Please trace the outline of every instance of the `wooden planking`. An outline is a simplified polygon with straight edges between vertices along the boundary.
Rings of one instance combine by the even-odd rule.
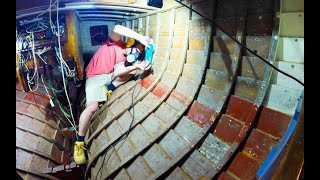
[[[257,128],[265,132],[270,134],[275,137],[282,138],[285,133],[291,120],[291,116],[289,116],[285,114],[278,111],[276,111],[266,107],[263,107],[257,123]]]
[[[143,156],[143,157],[148,164],[151,168],[153,171],[157,171],[157,170],[162,168],[166,166],[166,164],[170,162],[172,160],[169,155],[166,154],[161,148],[158,144],[154,144]],[[134,164],[132,164],[129,166],[134,166]]]
[[[227,72],[217,71],[218,70],[207,69],[205,80],[205,85],[206,85],[216,90],[224,91],[225,88],[229,80],[229,77]]]
[[[240,75],[243,76],[252,78],[258,80],[263,80],[264,77],[265,63],[262,61],[257,57],[253,57],[243,56],[242,58],[242,62],[240,71]]]
[[[197,101],[211,108],[213,108],[216,112],[220,112],[225,101],[226,97],[225,93],[222,91],[217,90],[205,85],[202,85],[198,96],[197,99]]]
[[[270,45],[271,43],[271,36],[246,36],[245,42],[247,47],[252,50],[255,51],[256,51],[257,54],[266,59],[268,58]],[[247,51],[245,51],[245,55],[247,56],[251,56],[253,57],[254,55]]]
[[[191,143],[195,135],[199,133],[201,131],[201,127],[198,127],[200,126],[192,121],[192,120],[185,116],[184,115],[176,126],[175,125],[174,131],[177,133],[188,142]]]
[[[211,126],[217,114],[215,110],[211,108],[196,101],[194,101],[192,105],[187,114],[187,117],[196,123],[201,127],[202,127],[207,124]]]
[[[288,13],[282,13],[278,16],[280,16],[280,36],[285,37],[304,37],[304,12],[292,12]]]
[[[179,93],[180,93],[191,100],[195,97],[194,96],[196,93],[198,89],[197,87],[198,85],[199,84],[189,79],[185,78],[182,76],[181,76],[176,87],[176,91]]]
[[[228,143],[231,144],[235,141],[238,136],[238,135],[243,127],[243,123],[225,114],[223,114],[218,123],[217,126],[214,131],[214,134],[218,137],[222,139]]]
[[[271,150],[272,146],[274,146],[278,144],[279,143],[275,140],[270,137],[272,136],[267,135],[261,131],[254,129],[250,134],[247,141],[246,141],[243,149],[244,151],[249,153],[252,157],[254,157],[258,159],[262,162],[266,159]]]
[[[182,76],[183,76],[194,81],[199,83],[201,82],[204,71],[205,70],[200,67],[196,65],[188,64],[184,64],[183,73],[182,71]]]
[[[210,57],[209,68],[215,70],[227,72],[232,71],[232,58],[231,54],[225,54],[216,52],[212,52],[210,55]]]
[[[274,14],[258,14],[256,15],[248,15],[247,18],[246,26],[245,30],[245,34],[249,36],[271,36],[272,34],[273,22]]]
[[[179,167],[178,167],[167,177],[165,178],[168,180],[192,180],[192,178]]]
[[[181,167],[183,171],[184,171],[193,179],[199,179],[203,178],[203,177],[206,172],[206,171],[210,171],[213,167],[214,164],[204,156],[197,150],[195,150],[190,156],[183,164]]]
[[[285,37],[280,37],[278,42],[278,46],[276,59],[279,60],[288,61],[286,62],[304,63],[304,38]]]
[[[30,179],[34,178],[36,179],[40,179],[40,177],[53,178],[50,176],[45,176],[44,174],[48,168],[51,168],[61,164],[67,164],[70,156],[64,152],[69,153],[70,149],[69,139],[60,131],[59,126],[63,127],[59,116],[51,113],[48,109],[41,107],[41,105],[49,104],[47,98],[44,99],[45,95],[37,94],[32,94],[29,92],[23,92],[17,89],[19,95],[16,101],[17,108],[16,115],[16,168],[25,171],[25,178]],[[35,99],[38,105],[34,104],[34,99]],[[22,99],[24,100],[17,100]]]
[[[268,100],[265,103],[265,105],[269,108],[274,109],[278,111],[282,112],[289,115],[293,115],[295,111],[297,103],[298,103],[298,98],[300,97],[301,93],[301,91],[293,89],[290,89],[286,87],[278,85],[272,84],[270,88],[270,92]]]
[[[282,0],[281,3],[281,8],[280,8],[282,13],[287,12],[303,12],[304,10],[304,0]]]
[[[230,166],[229,166],[228,170],[237,176],[242,179],[253,179],[261,164],[253,159],[249,157],[245,154],[241,152],[239,154],[238,152],[234,160],[232,161]]]
[[[177,159],[182,151],[190,146],[190,144],[183,138],[173,130],[172,129],[167,133],[166,133],[159,143],[159,144],[164,151],[173,159]]]
[[[233,51],[235,47],[235,44],[233,40],[225,35],[220,35],[222,36],[214,36],[213,39],[213,52],[216,52],[226,54],[231,54]]]
[[[241,76],[238,76],[235,89],[235,95],[252,102],[254,102],[258,94],[259,89],[262,81],[256,80],[254,79]]]
[[[209,23],[206,19],[200,18],[202,19],[193,20],[189,21],[189,36],[192,37],[199,36],[210,35],[212,29],[211,26],[210,21]]]
[[[136,161],[133,161],[133,165],[130,165],[127,169],[127,171],[129,175],[132,179],[139,179],[141,180],[146,179],[151,175],[153,174],[153,171],[143,158],[141,156],[137,156],[139,157],[134,160]],[[119,174],[115,177],[118,177],[122,175],[120,174],[119,176]],[[124,168],[123,170],[125,170]]]
[[[183,7],[179,8],[178,7],[175,11],[175,18],[174,20],[175,24],[184,25],[189,21],[189,10],[187,8]]]
[[[191,50],[187,50],[187,54],[186,61],[187,64],[191,64],[196,65],[202,68],[205,68],[206,66],[207,57],[204,52],[204,51]]]
[[[300,64],[282,61],[278,61],[276,65],[278,68],[292,76],[296,78],[302,82],[304,82],[304,64]],[[275,84],[287,87],[292,89],[303,90],[304,88],[304,86],[303,86],[294,80],[276,71],[273,73],[275,80]]]
[[[218,163],[224,156],[230,146],[225,142],[218,138],[214,135],[210,133],[206,138],[202,145],[201,145],[199,149],[200,153],[210,160],[213,164],[218,164]]]

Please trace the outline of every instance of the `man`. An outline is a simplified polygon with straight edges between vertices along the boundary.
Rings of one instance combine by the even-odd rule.
[[[108,100],[108,94],[116,88],[127,81],[132,77],[136,70],[148,70],[152,66],[147,62],[138,63],[131,66],[123,66],[126,58],[125,44],[121,40],[122,35],[135,39],[148,48],[148,37],[139,34],[132,30],[120,25],[116,25],[106,43],[99,48],[90,61],[86,69],[87,78],[85,87],[86,97],[86,107],[80,116],[78,137],[74,147],[74,160],[79,165],[84,164],[86,161],[84,150],[85,150],[84,137],[89,127],[89,123],[94,114],[98,109],[98,103]],[[107,85],[107,90],[105,86],[105,85]]]

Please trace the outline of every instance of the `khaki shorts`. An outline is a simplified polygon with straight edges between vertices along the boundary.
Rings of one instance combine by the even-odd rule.
[[[94,101],[95,102],[99,102],[106,101],[107,99],[106,91],[105,85],[110,83],[111,82],[113,77],[113,73],[108,73],[110,74],[105,74],[97,75],[92,78],[90,78],[86,79],[85,87],[86,97],[86,103]]]

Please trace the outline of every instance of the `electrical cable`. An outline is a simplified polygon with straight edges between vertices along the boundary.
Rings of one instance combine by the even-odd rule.
[[[51,11],[52,6],[56,3],[58,2],[56,0],[52,5],[51,1],[52,3],[52,0],[50,0],[50,6],[43,12],[36,16],[36,18],[37,18],[45,13],[50,9]]]
[[[112,148],[118,143],[123,140],[123,143],[119,146],[118,151],[124,143],[129,134],[132,129],[131,130],[134,120],[135,116],[134,105],[134,95],[135,89],[137,85],[140,81],[139,81],[142,76],[142,75],[144,72],[143,70],[139,75],[137,79],[139,80],[134,84],[133,90],[131,98],[132,102],[131,102],[132,112],[132,120],[128,129],[126,133],[126,134],[116,141],[112,143],[112,144],[105,152],[105,154],[103,160],[99,169],[96,174],[95,179],[96,180],[97,180],[98,175],[104,165],[105,164],[106,164],[114,151],[114,150],[111,152],[108,158],[106,163],[104,163],[106,155],[107,155],[108,151]]]
[[[57,90],[53,88],[54,87],[50,84],[52,83],[48,83],[48,84],[54,95],[54,97],[57,102],[60,109],[68,121],[71,121],[68,119],[72,117],[67,113],[65,109],[62,105],[58,99],[57,94],[56,95]]]
[[[62,75],[64,88],[66,96],[68,101],[70,112],[73,122],[73,124],[69,121],[70,123],[73,127],[76,132],[76,136],[78,137],[78,132],[76,128],[76,125],[72,110],[71,105],[68,94],[67,90],[66,85],[64,74],[62,62],[63,60],[61,61],[60,59],[60,64]],[[61,48],[60,38],[59,21],[58,15],[59,11],[59,0],[57,0],[57,24],[58,28],[57,33],[59,49],[59,54],[61,57],[62,59]]]
[[[34,42],[34,37],[33,33],[31,33],[32,39],[32,54],[34,61],[35,70],[34,75],[30,80],[29,75],[29,70],[27,74],[28,86],[31,92],[33,92],[37,90],[39,85],[38,77],[39,79],[39,77],[37,64],[35,55]],[[37,75],[37,83],[34,83],[37,85],[35,89],[33,90],[30,86],[30,84],[33,84],[32,80],[34,79],[35,75]]]
[[[276,67],[269,62],[253,51],[247,47],[243,44],[238,41],[233,37],[230,35],[225,31],[218,25],[213,21],[203,15],[190,7],[189,7],[185,4],[180,1],[176,0],[175,1],[192,11],[196,13],[207,20],[213,24],[225,34],[239,45],[243,48],[245,49],[260,59],[265,63],[272,67],[274,69],[286,76],[294,80],[303,86],[305,84],[296,78],[281,70]]]

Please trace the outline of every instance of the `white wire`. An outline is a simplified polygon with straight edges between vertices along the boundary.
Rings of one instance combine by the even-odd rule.
[[[38,22],[37,25],[37,27],[33,28],[32,29],[30,28],[36,25],[34,24],[32,25],[27,28],[26,31],[28,33],[41,32],[47,29],[48,27],[41,23],[41,26],[39,26],[40,22]],[[33,30],[36,29],[39,28],[38,30]],[[31,31],[29,30],[31,29]]]
[[[43,79],[43,75],[42,73],[41,78],[42,82],[45,88],[45,90],[49,98],[51,99],[51,98],[50,94],[49,94],[46,86]]]
[[[40,56],[42,55],[37,54],[40,59],[46,64],[48,63]]]
[[[60,60],[61,69],[63,80],[64,88],[65,92],[68,102],[71,116],[74,124],[71,123],[69,119],[68,120],[69,122],[73,127],[76,132],[76,137],[78,133],[78,132],[75,126],[76,123],[75,122],[72,110],[71,105],[67,91],[65,81],[64,73],[63,68],[64,70],[62,63],[65,60],[61,59],[63,60]],[[59,28],[56,29],[58,29],[58,34],[57,38],[58,37],[59,53],[61,58],[62,58],[61,49],[60,37],[60,33]],[[57,26],[59,27],[58,10],[59,12],[59,0],[57,0],[58,4],[57,2]]]
[[[62,52],[61,54],[61,49],[60,36],[63,36],[60,33],[59,21],[58,14],[59,8],[59,3],[57,3],[57,18],[56,16],[57,22],[57,27],[53,24],[51,16],[51,8],[49,8],[49,19],[50,27],[52,31],[52,33],[58,37],[59,46],[58,50],[55,46],[56,54],[57,58],[61,65],[64,69],[67,77],[74,77],[75,75],[75,66],[73,70],[70,70],[69,66],[67,64],[63,59]],[[52,7],[52,0],[50,0],[50,6],[48,7]],[[57,1],[55,3],[59,1],[57,0]]]
[[[52,0],[50,0],[50,6],[43,12],[36,16],[36,18],[37,18],[45,13],[49,10],[51,10],[52,6],[56,3],[58,2],[56,0],[52,5],[51,1],[52,3]]]
[[[69,66],[67,64],[63,59],[62,55],[61,50],[60,48],[55,47],[56,52],[56,56],[59,58],[57,58],[60,64],[62,64],[62,65],[65,70],[67,78],[68,77],[74,77],[75,75],[75,68],[72,70],[70,70]]]
[[[28,86],[31,92],[33,92],[37,90],[39,85],[39,81],[38,80],[39,76],[38,71],[36,59],[35,55],[35,51],[34,47],[35,45],[34,41],[34,37],[33,33],[31,33],[32,41],[32,53],[34,61],[35,66],[35,70],[34,75],[31,80],[29,77],[29,73],[27,73]],[[37,83],[34,84],[36,84],[36,88],[33,90],[30,86],[30,84],[33,84],[32,81],[34,78],[36,74],[37,76]]]
[[[36,53],[42,61],[46,64],[48,63],[42,58],[41,54],[42,54],[47,51],[51,49],[51,45],[50,47],[46,49],[46,47],[43,48],[43,50],[36,52]]]

